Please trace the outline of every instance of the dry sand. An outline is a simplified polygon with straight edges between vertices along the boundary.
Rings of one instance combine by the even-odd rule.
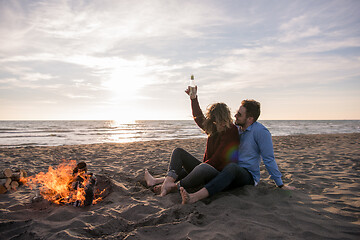
[[[360,235],[360,149],[359,145],[360,134],[335,134],[331,135],[310,135],[274,137],[275,155],[285,183],[297,187],[296,191],[288,191],[276,188],[268,176],[264,166],[262,166],[262,182],[256,187],[252,186],[226,191],[215,196],[191,205],[181,205],[181,194],[173,193],[161,198],[144,186],[143,176],[145,167],[153,174],[160,176],[166,171],[171,152],[176,147],[182,147],[201,159],[205,148],[205,139],[158,141],[118,144],[101,144],[68,146],[5,148],[0,148],[0,169],[11,167],[23,168],[34,174],[47,170],[48,166],[57,166],[63,158],[87,162],[90,171],[97,175],[111,179],[112,192],[99,204],[83,208],[51,204],[46,201],[32,203],[35,192],[22,185],[16,192],[0,195],[0,239],[359,239]]]

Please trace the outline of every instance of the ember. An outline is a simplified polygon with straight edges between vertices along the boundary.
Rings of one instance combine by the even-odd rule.
[[[39,186],[40,193],[43,198],[51,202],[58,204],[65,204],[77,206],[85,206],[97,203],[102,200],[99,192],[95,193],[96,177],[91,173],[87,173],[86,162],[81,162],[77,165],[75,160],[65,161],[56,168],[49,167],[48,172],[46,173],[41,172],[35,176],[22,179],[23,183],[32,189],[36,186]]]

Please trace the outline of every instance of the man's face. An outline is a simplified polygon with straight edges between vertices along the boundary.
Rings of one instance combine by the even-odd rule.
[[[241,105],[238,111],[235,115],[235,124],[242,127],[246,125],[247,120],[246,113],[246,108],[242,106]]]

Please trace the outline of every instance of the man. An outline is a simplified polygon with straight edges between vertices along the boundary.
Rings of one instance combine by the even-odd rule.
[[[191,194],[187,193],[184,188],[180,188],[183,204],[196,202],[202,199],[215,194],[223,190],[228,187],[240,187],[246,185],[257,185],[260,180],[260,161],[263,160],[267,170],[278,187],[289,190],[293,190],[296,188],[286,185],[284,185],[281,179],[281,174],[275,161],[271,135],[267,128],[257,121],[260,114],[260,103],[254,100],[243,100],[239,109],[235,116],[235,124],[239,126],[240,142],[238,163],[230,163],[213,179],[200,190]]]

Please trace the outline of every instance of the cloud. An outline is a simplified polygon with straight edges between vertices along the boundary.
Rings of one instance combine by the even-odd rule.
[[[81,95],[65,94],[68,98],[73,99],[90,99],[95,98],[90,96],[85,95],[81,96]]]
[[[291,91],[301,85],[310,85],[315,82],[324,85],[337,83],[358,77],[360,61],[358,50],[360,46],[360,32],[356,27],[360,21],[356,10],[360,6],[355,0],[344,4],[334,1],[305,2],[301,1],[271,3],[267,2],[229,1],[222,2],[214,1],[132,1],[128,0],[114,1],[64,1],[15,1],[0,1],[0,88],[6,96],[47,101],[99,105],[106,105],[110,108],[124,103],[149,104],[169,98],[180,98],[190,74],[194,74],[204,96],[229,96],[235,92],[245,92],[255,88],[259,93],[285,86]]]
[[[33,88],[31,89],[40,88],[57,88],[62,84],[42,84],[55,77],[50,74],[46,74],[34,71],[32,68],[21,66],[11,65],[4,61],[0,61],[5,65],[0,71],[0,81],[3,85],[3,89],[6,84],[6,88]],[[12,76],[9,78],[1,78],[1,74],[6,74]]]
[[[10,39],[13,46],[13,50],[26,48],[45,53],[55,53],[60,51],[64,54],[86,54],[103,53],[112,49],[126,49],[126,44],[145,40],[150,41],[154,39],[167,39],[196,38],[206,34],[201,28],[220,24],[226,20],[217,9],[213,8],[211,3],[206,5],[189,1],[137,1],[135,5],[131,0],[113,1],[41,1],[27,2],[27,8],[17,1],[16,7],[3,4],[5,9],[0,12],[6,14],[0,27],[6,33],[3,42],[8,43]],[[10,29],[5,26],[9,25],[16,26]],[[6,51],[4,44],[0,51]],[[23,41],[25,39],[30,41]]]
[[[284,46],[274,42],[271,46],[264,45],[260,47],[237,49],[233,49],[229,51],[223,51],[220,56],[212,60],[204,59],[200,61],[199,66],[203,66],[198,69],[199,74],[205,76],[211,76],[200,84],[204,85],[203,91],[210,95],[230,91],[238,91],[248,88],[255,88],[264,89],[279,86],[295,87],[301,85],[310,85],[315,82],[324,85],[343,81],[345,79],[351,79],[359,76],[360,58],[337,55],[318,54],[318,51],[326,51],[349,45],[348,43],[327,44],[323,42],[325,46],[320,47],[321,42],[318,43],[319,49],[315,47],[308,49],[304,46],[294,50],[291,46]]]
[[[45,86],[57,86],[65,89],[65,85],[52,83],[57,80],[63,83],[67,77],[60,73],[54,75],[45,73],[48,69],[41,69],[39,65],[51,66],[57,63],[68,63],[80,69],[88,69],[82,79],[90,80],[85,76],[97,77],[97,84],[76,84],[77,88],[109,90],[124,98],[136,95],[137,90],[149,84],[156,84],[178,75],[177,70],[184,68],[183,64],[170,63],[168,58],[146,54],[142,54],[141,44],[147,41],[155,43],[171,39],[175,41],[190,38],[194,39],[202,37],[208,33],[203,30],[220,24],[230,20],[223,16],[221,10],[214,8],[211,3],[204,5],[203,3],[176,1],[167,2],[161,1],[139,1],[135,4],[131,1],[41,1],[19,2],[15,0],[13,4],[4,4],[1,13],[6,13],[0,26],[0,31],[6,33],[0,45],[0,55],[5,56],[0,59],[1,64],[10,64],[18,69],[14,72],[4,68],[0,69],[4,72],[14,75],[17,79],[13,86],[25,88],[39,88],[38,83],[23,83],[30,81],[42,81]],[[123,54],[129,50],[129,46],[139,48],[138,54],[134,48],[131,54]],[[20,69],[23,65],[28,69]],[[9,24],[14,27],[8,29]]]
[[[281,24],[280,24],[279,28],[280,32],[282,35],[278,40],[285,43],[290,42],[299,41],[305,38],[314,37],[318,37],[322,35],[323,34],[319,26],[314,25],[314,17],[309,14],[307,15],[303,15],[291,18],[290,20]]]

